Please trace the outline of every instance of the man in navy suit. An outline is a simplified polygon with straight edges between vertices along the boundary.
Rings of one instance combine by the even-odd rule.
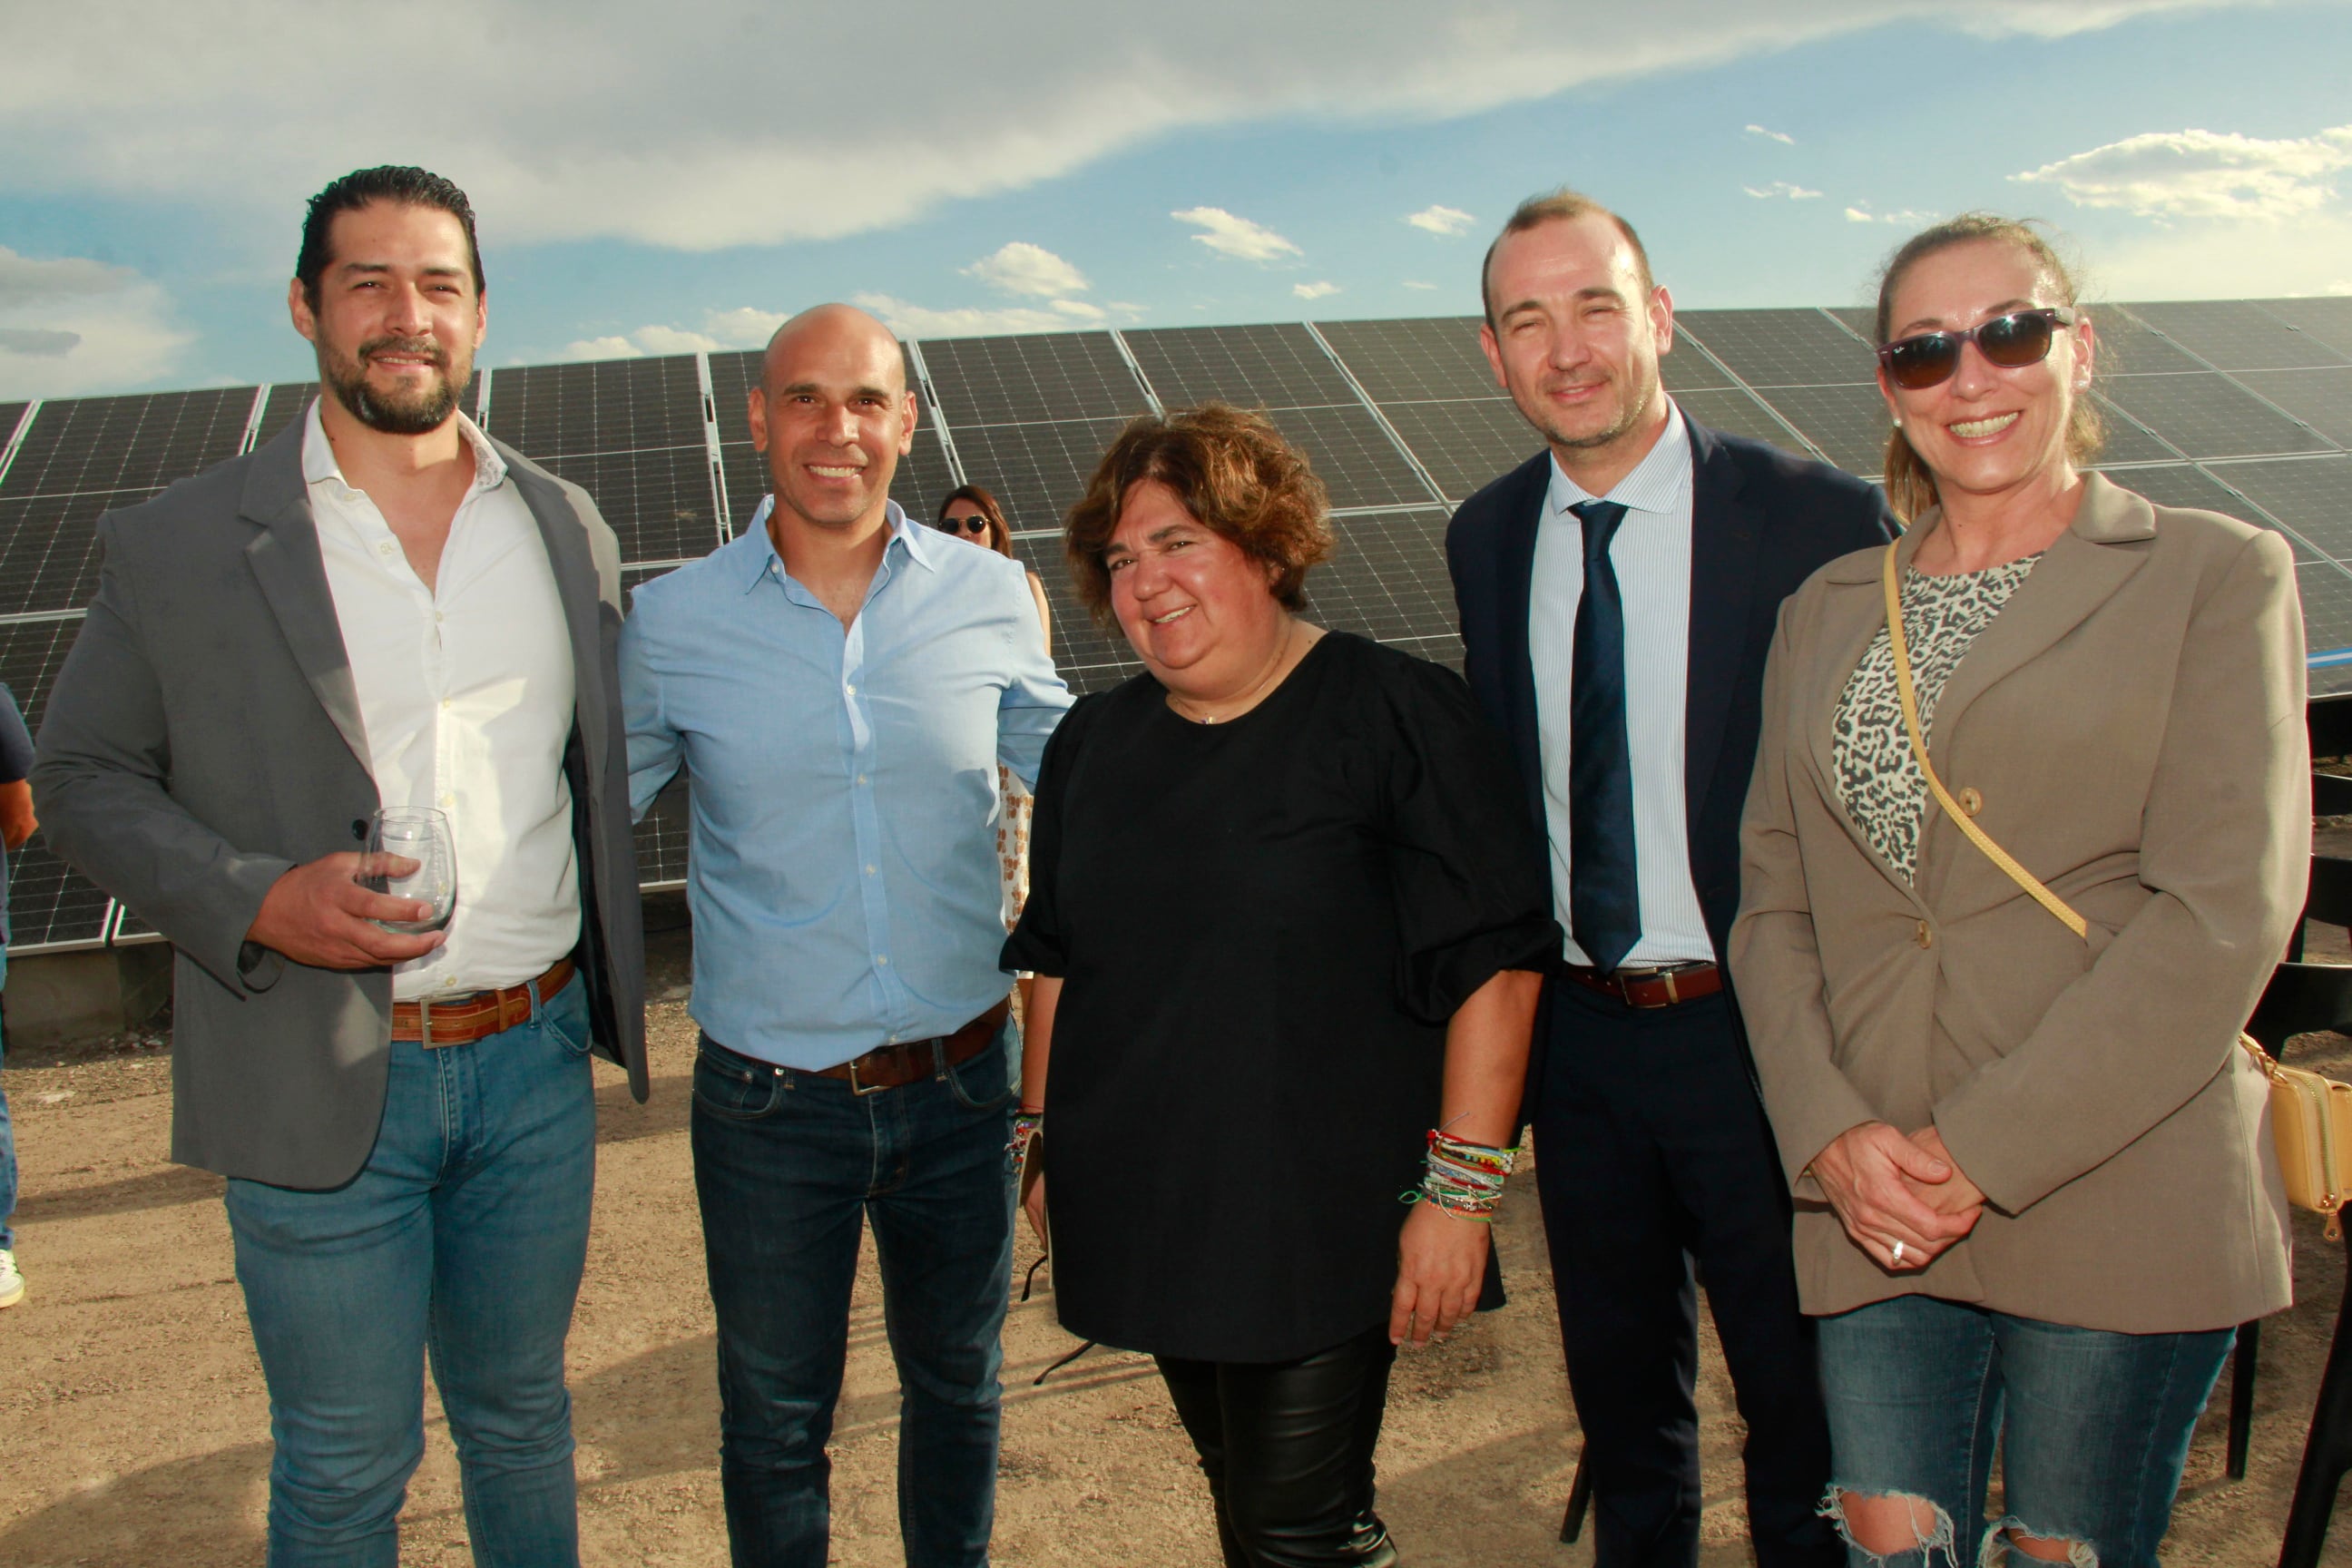
[[[1672,307],[1630,225],[1566,190],[1522,204],[1486,256],[1482,345],[1496,378],[1549,447],[1464,503],[1446,538],[1471,687],[1514,747],[1534,817],[1546,827],[1558,915],[1570,938],[1549,984],[1527,1100],[1572,1394],[1586,1438],[1599,1568],[1691,1568],[1699,1539],[1695,1258],[1704,1279],[1744,1419],[1749,1526],[1761,1568],[1836,1568],[1844,1551],[1816,1509],[1831,1478],[1811,1326],[1799,1311],[1790,1254],[1790,1202],[1721,962],[1738,900],[1738,826],[1759,731],[1760,679],[1780,602],[1827,560],[1888,539],[1893,525],[1878,490],[1832,468],[1688,422],[1662,387],[1657,362],[1673,345]]]

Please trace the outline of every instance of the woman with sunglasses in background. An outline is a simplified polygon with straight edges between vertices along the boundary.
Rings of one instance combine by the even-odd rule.
[[[1858,1563],[1971,1563],[1983,1545],[2109,1568],[2155,1564],[2195,1424],[2240,1323],[2289,1304],[2285,1215],[2263,1128],[2264,1077],[2234,1042],[2299,916],[2310,840],[2303,643],[2292,555],[2283,538],[2212,513],[2158,507],[2082,467],[2097,450],[2095,326],[2050,244],[2025,225],[1972,214],[1928,229],[1895,253],[1878,295],[1879,384],[1892,417],[1885,482],[1906,537],[1825,566],[1784,607],[1765,683],[1765,730],[1745,823],[1743,901],[1729,952],[1768,1109],[1797,1199],[1796,1260],[1804,1310],[1815,1316],[1834,1458],[1828,1499]],[[2004,1452],[2005,1517],[1983,1517],[1996,1436]],[[1961,817],[2040,885],[2047,903],[1958,826]]]
[[[998,842],[1004,921],[1009,932],[1016,924],[1025,904],[1029,888],[1029,850],[1034,800],[1006,766],[998,763],[1001,810]],[[950,492],[939,505],[937,528],[1013,559],[1009,525],[996,496],[982,486],[965,484]],[[1051,636],[1050,612],[1041,580],[1033,569],[1026,575],[1049,652]],[[1026,1027],[1034,988],[1034,977],[1022,972],[1015,980],[1022,1026]]]

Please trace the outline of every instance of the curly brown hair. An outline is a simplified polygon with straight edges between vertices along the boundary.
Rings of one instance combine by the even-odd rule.
[[[1099,626],[1110,625],[1110,575],[1102,559],[1118,528],[1125,499],[1135,484],[1150,479],[1166,486],[1192,518],[1271,569],[1271,593],[1286,608],[1305,608],[1304,581],[1310,567],[1327,558],[1334,544],[1326,488],[1303,452],[1286,439],[1264,414],[1213,402],[1160,416],[1144,415],[1131,421],[1104,453],[1081,499],[1069,509],[1065,524],[1065,550],[1078,596]]]

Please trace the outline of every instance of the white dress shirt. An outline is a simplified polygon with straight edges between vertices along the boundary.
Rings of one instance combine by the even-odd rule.
[[[541,973],[575,947],[580,917],[570,789],[562,771],[562,753],[574,721],[575,678],[569,637],[551,567],[536,521],[496,451],[461,413],[457,423],[476,461],[476,480],[457,510],[431,590],[423,584],[374,502],[345,483],[314,401],[307,416],[302,463],[324,563],[362,711],[372,770],[383,806],[436,806],[450,819],[456,848],[458,894],[444,946],[394,971],[394,996],[405,1000],[511,985]]]
[[[1631,758],[1641,935],[1622,963],[1633,966],[1715,959],[1690,866],[1685,779],[1685,717],[1693,556],[1693,461],[1685,419],[1670,399],[1668,426],[1648,455],[1605,496],[1594,498],[1570,479],[1555,460],[1537,536],[1530,588],[1528,629],[1557,919],[1566,932],[1565,961],[1582,966],[1591,962],[1574,940],[1570,904],[1570,726],[1574,623],[1583,587],[1583,527],[1570,507],[1601,499],[1628,509],[1609,549],[1622,598],[1628,736]]]

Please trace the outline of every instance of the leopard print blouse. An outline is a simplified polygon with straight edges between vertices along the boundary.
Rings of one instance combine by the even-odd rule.
[[[1874,849],[1907,881],[1915,875],[1918,834],[1929,790],[1911,750],[1903,720],[1890,638],[1882,626],[1844,689],[1833,724],[1833,754],[1841,800]],[[1931,735],[1933,715],[1943,689],[1969,649],[2041,559],[2039,552],[1980,572],[1932,576],[1906,568],[1902,587],[1902,612],[1922,731]]]

